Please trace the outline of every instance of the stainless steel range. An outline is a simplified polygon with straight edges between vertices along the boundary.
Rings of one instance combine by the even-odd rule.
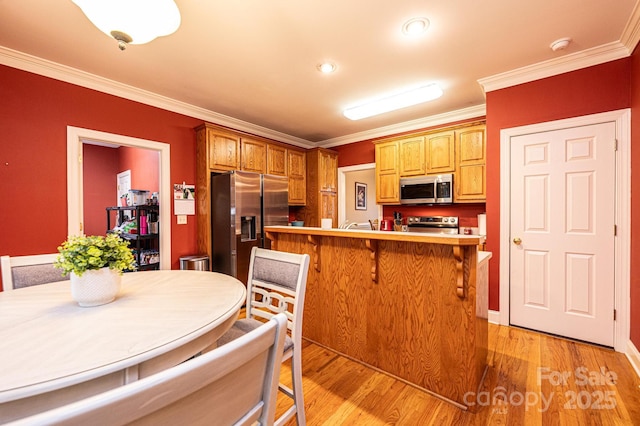
[[[448,216],[408,216],[407,221],[408,231],[413,232],[449,234],[458,234],[459,231],[458,226],[458,217]]]

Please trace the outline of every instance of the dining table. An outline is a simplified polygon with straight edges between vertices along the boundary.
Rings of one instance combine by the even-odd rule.
[[[133,382],[176,365],[216,346],[217,339],[228,330],[237,318],[246,297],[246,286],[234,277],[214,272],[183,270],[159,270],[123,273],[119,292],[114,302],[94,307],[80,307],[71,297],[70,280],[46,284],[0,293],[0,424],[44,411]]]

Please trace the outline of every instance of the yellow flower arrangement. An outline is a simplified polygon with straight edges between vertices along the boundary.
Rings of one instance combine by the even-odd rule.
[[[106,236],[70,236],[58,248],[59,254],[54,264],[55,267],[62,269],[64,274],[73,273],[78,276],[82,276],[83,273],[88,270],[95,270],[107,267],[120,273],[120,274],[125,270],[135,270],[136,265],[134,257],[129,247],[128,242],[115,233],[111,233]]]

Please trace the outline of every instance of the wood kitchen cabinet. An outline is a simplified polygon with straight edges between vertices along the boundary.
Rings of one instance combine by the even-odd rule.
[[[454,172],[455,168],[455,131],[445,131],[432,134],[425,135],[425,146],[427,161],[426,174],[437,174]]]
[[[317,150],[318,160],[319,191],[337,192],[337,153],[333,151],[323,150]]]
[[[486,125],[477,125],[456,130],[456,149],[457,153],[456,172],[456,177],[454,181],[455,192],[454,197],[455,202],[486,202]]]
[[[266,172],[267,160],[267,143],[250,138],[242,137],[241,140],[241,170],[263,174]]]
[[[397,140],[381,141],[375,144],[375,156],[376,168],[375,172],[376,190],[376,202],[379,204],[399,204],[399,170],[398,166],[399,158],[399,144]]]
[[[421,136],[398,140],[399,150],[399,173],[401,177],[410,176],[422,175],[426,174],[425,138]]]
[[[454,173],[454,202],[486,202],[486,126],[481,121],[453,127],[386,139],[375,142],[376,180],[376,203],[381,204],[399,204],[399,181],[401,177],[420,176],[449,173]]]
[[[212,127],[206,124],[196,128],[197,142],[197,150],[201,160],[204,160],[203,166],[211,171],[225,172],[232,170],[238,170],[240,165],[240,136],[231,132],[225,131],[216,127]]]
[[[305,223],[305,226],[313,226],[317,227],[321,226],[321,218],[331,218],[333,222],[333,227],[337,227],[337,152],[321,148],[316,148],[306,152],[306,183],[307,187],[306,196],[306,205],[300,212]]]
[[[289,205],[303,206],[306,205],[306,152],[289,149],[287,150],[289,187]]]
[[[267,144],[266,159],[267,157],[267,174],[282,176],[287,176],[287,149],[283,146],[271,144]]]
[[[450,173],[455,171],[455,132],[451,130],[443,132],[433,133],[423,135],[406,137],[398,140],[399,150],[399,177],[421,176],[432,174]]]

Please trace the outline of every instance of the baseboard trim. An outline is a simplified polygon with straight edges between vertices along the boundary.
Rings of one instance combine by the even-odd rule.
[[[488,322],[490,323],[499,325],[500,323],[500,313],[499,311],[489,310],[488,313]]]
[[[640,378],[640,353],[631,340],[627,341],[627,346],[625,354],[630,362],[636,373]]]

